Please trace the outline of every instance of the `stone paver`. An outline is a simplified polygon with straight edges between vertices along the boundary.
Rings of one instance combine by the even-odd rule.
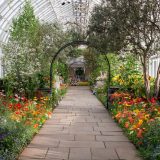
[[[98,148],[105,148],[104,143],[103,142],[91,141],[61,141],[59,146],[62,147],[78,148],[95,148],[93,147]]]
[[[44,159],[47,152],[48,148],[40,148],[36,147],[38,148],[29,148],[25,149],[19,159],[19,160],[23,160],[38,159]]]
[[[93,96],[88,87],[70,87],[67,94],[56,109],[53,112],[52,118],[46,122],[46,123],[28,146],[22,153],[19,158],[19,160],[30,160],[34,159],[47,160],[140,160],[140,157],[137,156],[137,152],[134,146],[123,134],[122,130],[112,119],[110,115],[100,102],[99,102],[95,96]]]
[[[111,142],[126,142],[127,141],[128,142],[129,141],[128,138],[124,137],[123,135],[119,136],[120,135],[116,136],[117,135],[112,136],[106,135],[108,136],[96,136],[96,140],[98,141]]]
[[[113,149],[101,149],[95,148],[91,150],[92,154],[92,160],[119,160],[118,156],[115,150]]]
[[[91,152],[89,148],[71,148],[69,159],[70,160],[91,160]]]
[[[97,136],[91,135],[75,135],[75,140],[78,141],[94,141],[96,137]]]
[[[45,158],[48,160],[57,159],[59,159],[68,160],[69,154],[69,148],[49,148],[49,149]]]

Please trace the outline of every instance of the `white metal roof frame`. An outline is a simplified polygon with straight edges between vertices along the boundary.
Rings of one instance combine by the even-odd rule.
[[[68,27],[64,25],[68,25],[71,23],[80,25],[83,29],[87,27],[88,20],[90,15],[90,13],[94,5],[98,4],[102,1],[100,0],[30,0],[35,12],[35,14],[39,19],[42,23],[45,22],[51,23],[58,22],[63,26],[67,28]],[[12,24],[13,19],[17,17],[21,14],[23,6],[24,6],[25,2],[25,0],[1,0],[0,5],[0,42],[5,44],[8,40],[9,36],[9,31],[10,27]]]

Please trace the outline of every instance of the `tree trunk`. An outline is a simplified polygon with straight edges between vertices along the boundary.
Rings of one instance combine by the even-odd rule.
[[[146,58],[144,58],[144,62],[142,66],[143,66],[143,73],[144,79],[145,91],[147,100],[151,99],[150,98],[150,82],[147,68],[147,62]]]
[[[159,92],[160,85],[159,87],[160,83],[160,64],[159,62],[158,71],[157,69],[157,74],[155,82],[154,91],[154,95],[157,99],[158,98]]]

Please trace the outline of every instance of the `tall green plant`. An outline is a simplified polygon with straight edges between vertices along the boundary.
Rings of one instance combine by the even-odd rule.
[[[38,41],[37,38],[41,38],[38,36],[39,32],[40,24],[38,20],[35,16],[33,7],[31,6],[30,2],[26,1],[22,14],[16,19],[13,20],[13,23],[11,31],[11,38],[16,41],[23,44],[27,42],[34,47],[36,46]]]
[[[160,40],[160,23],[159,25],[160,17],[159,0],[136,1],[126,0],[121,0],[115,1],[111,0],[107,0],[100,5],[96,6],[93,12],[90,22],[89,32],[90,34],[89,38],[91,45],[105,52],[118,52],[116,53],[122,52],[127,53],[129,49],[134,56],[139,55],[143,73],[144,84],[146,97],[149,101],[151,94],[151,90],[150,81],[148,73],[148,58],[158,53],[160,46],[159,44]],[[157,74],[157,79],[155,87],[156,95],[159,90],[158,87],[160,73]]]
[[[40,65],[39,61],[40,51],[38,50],[41,37],[40,34],[40,24],[38,20],[35,16],[33,8],[29,2],[26,2],[22,13],[17,19],[13,20],[10,39],[7,45],[4,46],[4,58],[5,66],[6,78],[8,78],[8,84],[6,85],[10,86],[9,90],[11,90],[8,92],[17,92],[22,94],[26,94],[33,93],[34,92],[34,88],[36,84],[36,78],[34,75],[39,71]]]
[[[49,74],[50,64],[53,56],[61,46],[69,40],[68,34],[63,32],[61,27],[57,24],[46,24],[48,23],[41,24],[35,16],[33,8],[30,3],[31,2],[27,2],[24,6],[23,11],[19,17],[13,21],[11,32],[11,36],[8,44],[4,46],[4,54],[5,70],[7,82],[6,86],[7,86],[9,93],[15,92],[22,93],[27,95],[32,96],[36,88],[47,87],[48,80],[44,81],[44,80],[49,78]],[[67,56],[63,56],[68,50],[61,53],[61,59],[65,58],[66,60]],[[43,84],[42,83],[43,80]]]

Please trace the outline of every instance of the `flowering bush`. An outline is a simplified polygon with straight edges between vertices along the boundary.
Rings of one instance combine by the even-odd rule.
[[[158,156],[153,160],[157,160],[156,159],[159,155],[154,154],[154,152],[160,145],[160,128],[159,130],[160,122],[160,107],[155,98],[151,98],[149,102],[142,98],[136,97],[138,98],[134,98],[131,94],[127,93],[119,92],[115,92],[117,93],[112,94],[110,98],[113,106],[111,110],[114,119],[122,126],[129,137],[140,150],[143,154],[145,158],[150,158],[154,156]]]
[[[139,62],[136,57],[134,57],[129,55],[125,57],[125,62],[118,68],[117,68],[116,72],[117,73],[112,76],[112,82],[111,82],[113,86],[119,86],[120,89],[124,91],[129,91],[133,93],[137,96],[144,97],[146,96],[144,83],[144,79],[143,74],[141,68],[139,64]],[[153,91],[154,82],[154,78],[153,78],[149,76],[148,78],[150,81],[151,86],[152,88],[151,90]]]
[[[49,97],[42,97],[38,100],[36,97],[32,100],[28,100],[22,97],[20,102],[18,98],[14,99],[10,99],[12,100],[7,104],[10,111],[11,111],[10,118],[10,119],[18,122],[22,122],[26,125],[30,125],[34,128],[42,127],[41,126],[46,120],[47,119],[51,116],[51,109],[47,104],[49,99],[47,98]]]
[[[38,132],[38,130],[51,115],[52,108],[48,105],[49,101],[48,97],[42,97],[39,99],[36,98],[36,96],[33,100],[29,100],[24,97],[19,97],[16,95],[13,97],[7,97],[1,93],[0,98],[0,129],[0,159],[5,160],[10,160],[15,159],[18,154],[23,148],[31,139],[34,134]]]
[[[45,122],[45,121],[51,117],[52,109],[53,109],[53,105],[57,103],[60,99],[66,93],[67,85],[65,84],[61,84],[61,86],[59,90],[53,90],[56,91],[54,95],[50,98],[46,96],[44,97],[35,97],[31,100],[30,100],[25,97],[20,97],[17,95],[8,97],[2,93],[0,93],[0,160],[11,160],[16,159],[18,154],[23,150],[24,146],[28,144],[32,138],[34,134],[38,132],[38,131],[42,126]]]
[[[30,2],[26,1],[23,8],[21,13],[12,23],[10,33],[10,37],[7,44],[2,45],[3,53],[4,54],[3,58],[5,74],[4,87],[5,91],[8,95],[12,95],[13,93],[17,93],[23,95],[27,97],[32,98],[36,89],[43,88],[49,88],[49,79],[50,64],[52,59],[53,53],[57,51],[59,47],[60,47],[69,40],[70,40],[70,36],[66,33],[62,31],[61,27],[57,24],[51,24],[45,23],[41,24],[39,20],[36,17],[34,13],[34,9]],[[57,63],[54,63],[53,68],[57,69],[52,72],[54,76],[56,72],[63,77],[66,84],[68,80],[68,65],[67,67],[65,56],[62,56]],[[67,53],[70,51],[63,51],[63,53]]]

